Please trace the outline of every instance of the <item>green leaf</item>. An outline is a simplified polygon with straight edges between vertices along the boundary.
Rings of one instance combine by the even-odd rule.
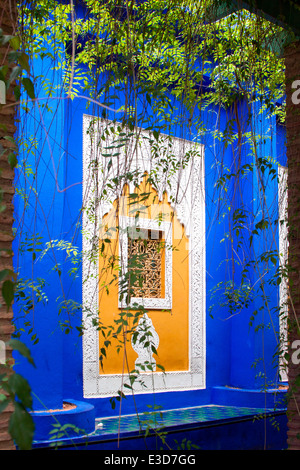
[[[124,386],[125,388],[132,389],[132,386],[128,384],[125,383]]]
[[[8,73],[8,66],[6,65],[2,65],[0,68],[0,79],[5,82],[7,73]]]
[[[22,70],[20,66],[14,66],[12,70],[8,81],[7,88],[8,88],[11,83],[19,76]]]
[[[14,88],[14,94],[16,101],[19,101],[21,96],[20,87],[21,86],[17,85]]]
[[[30,364],[32,364],[35,368],[35,364],[30,352],[29,348],[22,342],[20,340],[14,339],[12,339],[7,343],[11,346],[13,350],[17,351],[24,357],[28,360]]]
[[[12,274],[12,271],[8,269],[4,269],[0,271],[0,281],[1,281],[6,277]]]
[[[115,399],[113,398],[110,399],[110,405],[111,403],[112,410],[114,410],[116,406]]]
[[[12,152],[6,157],[8,158],[8,162],[10,165],[13,170],[16,166],[18,162],[17,159],[17,158],[14,152]]]
[[[32,446],[32,442],[34,433],[34,424],[33,420],[31,416],[22,406],[22,405],[16,402],[14,411],[11,416],[9,426],[9,432],[12,437],[15,441],[17,446],[22,450],[31,450]]]
[[[11,392],[18,397],[25,409],[26,408],[30,408],[32,407],[32,403],[31,390],[29,384],[25,378],[19,374],[18,373],[14,373],[9,377],[8,384]]]
[[[0,397],[0,413],[2,413],[9,403],[9,399],[3,394],[1,394]]]
[[[147,92],[146,94],[146,98],[149,104],[151,105],[151,98]]]
[[[10,280],[5,280],[2,286],[2,295],[5,302],[7,306],[7,310],[10,307],[14,298],[14,283]]]
[[[159,137],[159,132],[155,130],[154,129],[153,134],[154,138],[158,141]]]
[[[21,67],[27,71],[29,74],[30,70],[29,61],[29,57],[26,53],[22,52],[18,60],[19,63]]]
[[[298,388],[299,386],[300,388],[300,375],[298,375],[295,380],[293,385]]]
[[[9,39],[11,40],[9,42],[11,46],[14,50],[18,50],[20,46],[20,38],[16,36],[13,37]]]
[[[32,100],[33,98],[34,100],[35,96],[34,86],[30,78],[25,77],[22,79],[22,83],[28,95]]]
[[[106,349],[105,348],[101,348],[101,352],[104,357],[106,357]]]

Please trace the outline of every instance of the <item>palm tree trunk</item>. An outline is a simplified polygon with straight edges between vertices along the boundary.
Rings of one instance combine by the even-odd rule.
[[[1,197],[0,206],[6,207],[0,211],[0,271],[6,269],[13,270],[13,264],[12,260],[13,220],[13,205],[12,200],[14,193],[13,181],[14,177],[14,172],[9,163],[7,156],[12,142],[2,137],[6,136],[13,137],[16,130],[15,123],[15,106],[7,107],[2,104],[0,107],[0,151],[0,185]],[[0,27],[5,35],[14,35],[16,28],[16,7],[15,0],[0,0]],[[10,417],[13,411],[12,406],[8,406],[0,415],[0,450],[15,450],[14,443],[8,431]],[[13,313],[11,306],[8,311],[2,298],[0,300],[0,340],[5,343],[10,340],[13,331],[12,320]],[[9,45],[0,46],[0,66],[7,64],[7,55],[9,51]],[[12,86],[6,96],[6,104],[14,104]],[[5,350],[5,356],[9,363],[13,362],[11,351]],[[1,363],[0,365],[0,374],[1,372]]]

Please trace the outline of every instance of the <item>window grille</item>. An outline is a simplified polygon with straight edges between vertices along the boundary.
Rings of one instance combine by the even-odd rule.
[[[137,277],[132,286],[132,294],[134,297],[157,298],[162,298],[162,259],[163,251],[162,234],[163,233],[151,230],[144,230],[141,234],[141,238],[128,238],[128,266],[134,261],[136,265],[135,273]]]

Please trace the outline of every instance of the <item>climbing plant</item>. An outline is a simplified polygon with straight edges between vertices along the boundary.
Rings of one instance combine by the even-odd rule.
[[[268,325],[280,346],[280,333],[274,322],[274,306],[269,297],[269,286],[277,288],[285,274],[276,240],[279,221],[274,201],[269,200],[269,187],[277,185],[278,162],[274,156],[273,140],[278,122],[284,125],[284,61],[274,53],[281,28],[243,10],[220,19],[216,17],[218,2],[210,0],[192,2],[175,0],[122,1],[118,0],[71,2],[41,1],[19,3],[19,36],[11,39],[15,47],[16,77],[23,88],[16,88],[16,98],[19,102],[18,159],[13,161],[16,168],[16,199],[18,206],[15,230],[19,244],[16,248],[15,321],[18,340],[30,335],[32,349],[39,340],[35,324],[36,317],[49,300],[49,287],[41,274],[46,259],[57,288],[55,294],[57,325],[65,334],[75,332],[82,337],[86,328],[82,321],[82,310],[87,307],[69,293],[70,286],[78,285],[83,259],[95,263],[99,257],[106,260],[105,271],[114,273],[107,283],[103,274],[98,288],[109,293],[118,282],[122,266],[120,257],[111,250],[111,231],[119,234],[120,226],[106,227],[105,236],[99,239],[99,209],[123,196],[124,188],[134,185],[135,191],[129,194],[129,207],[136,219],[153,203],[149,190],[139,195],[137,190],[142,176],[153,188],[158,188],[162,174],[166,193],[174,182],[173,176],[197,156],[191,153],[178,162],[166,136],[174,136],[204,144],[211,163],[209,178],[213,188],[209,193],[215,207],[206,232],[218,224],[224,228],[222,236],[217,242],[223,245],[226,255],[221,263],[224,279],[211,286],[211,295],[217,294],[218,303],[211,304],[210,313],[214,319],[216,311],[224,321],[233,315],[248,314],[250,329],[254,324],[257,331]],[[91,168],[92,200],[84,198],[67,232],[53,230],[56,222],[47,216],[66,195],[65,204],[72,204],[67,196],[71,189],[83,183],[69,178],[67,184],[60,175],[62,165],[72,173],[72,160],[68,154],[68,144],[52,126],[63,102],[73,103],[76,98],[85,103],[86,112],[100,119],[103,127],[97,143],[91,129],[91,140],[107,163],[104,167],[96,155]],[[126,352],[126,343],[140,341],[160,359],[151,332],[146,325],[142,335],[137,335],[137,327],[146,310],[140,305],[129,307],[134,285],[142,286],[141,270],[143,255],[132,256],[122,280],[121,296],[128,303],[110,326],[102,322],[101,315],[91,309],[86,313],[101,336],[100,364],[108,357],[113,346]],[[141,175],[133,164],[142,128],[150,133],[151,172]],[[125,390],[133,394],[135,381],[143,382],[143,373],[127,365],[128,381],[111,401],[113,406],[125,398]],[[50,205],[42,208],[40,195],[48,177],[56,183]],[[244,192],[255,181],[258,198],[250,207]],[[93,249],[86,254],[79,246],[81,236],[92,235]],[[82,229],[83,215],[94,223],[94,232],[86,235]],[[270,128],[267,136],[259,126],[259,116],[269,118]],[[125,166],[117,163],[122,151],[127,157]],[[227,160],[223,149],[230,149],[231,161]],[[143,367],[151,372],[154,366],[149,361]],[[278,384],[278,367],[274,372],[273,382]],[[59,148],[60,159],[55,161],[55,153]],[[265,317],[257,305],[264,305]],[[164,363],[156,366],[163,371]],[[170,202],[176,208],[176,198]],[[264,375],[263,384],[270,380]],[[42,234],[35,229],[42,226]]]

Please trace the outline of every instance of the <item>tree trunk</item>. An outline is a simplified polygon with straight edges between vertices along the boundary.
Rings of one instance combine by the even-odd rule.
[[[3,139],[4,136],[14,137],[16,129],[15,124],[15,106],[5,107],[5,105],[0,105],[0,149],[2,154],[0,157],[0,188],[2,195],[2,199],[0,205],[4,205],[5,209],[0,211],[0,272],[4,269],[13,270],[12,253],[13,227],[13,205],[12,200],[14,193],[13,180],[14,176],[14,172],[10,166],[7,157],[11,143],[8,139]],[[15,0],[0,0],[0,26],[4,35],[14,35],[16,28],[16,7]],[[14,450],[15,446],[8,431],[10,417],[13,410],[12,406],[8,406],[0,415],[0,450]],[[0,340],[6,343],[11,337],[13,331],[12,320],[13,315],[11,307],[8,311],[2,298],[1,300],[0,313]],[[0,46],[0,66],[7,64],[7,55],[9,51],[9,45]],[[15,103],[11,86],[9,91],[6,95],[6,104],[10,104]],[[11,351],[6,349],[5,353],[6,359],[11,363],[13,362]]]
[[[300,341],[300,332],[299,328],[300,318],[300,101],[300,93],[296,93],[295,85],[299,90],[300,78],[300,43],[297,42],[290,45],[285,51],[286,79],[287,117],[286,119],[287,145],[288,185],[288,214],[289,248],[288,262],[289,270],[289,292],[290,296],[288,325],[289,333],[289,346],[290,358],[288,366],[288,375],[289,387],[287,411],[288,415],[288,448],[292,450],[300,450],[300,373],[299,354],[294,354],[300,350],[299,344],[294,341]],[[295,80],[299,80],[299,84],[293,84]]]

